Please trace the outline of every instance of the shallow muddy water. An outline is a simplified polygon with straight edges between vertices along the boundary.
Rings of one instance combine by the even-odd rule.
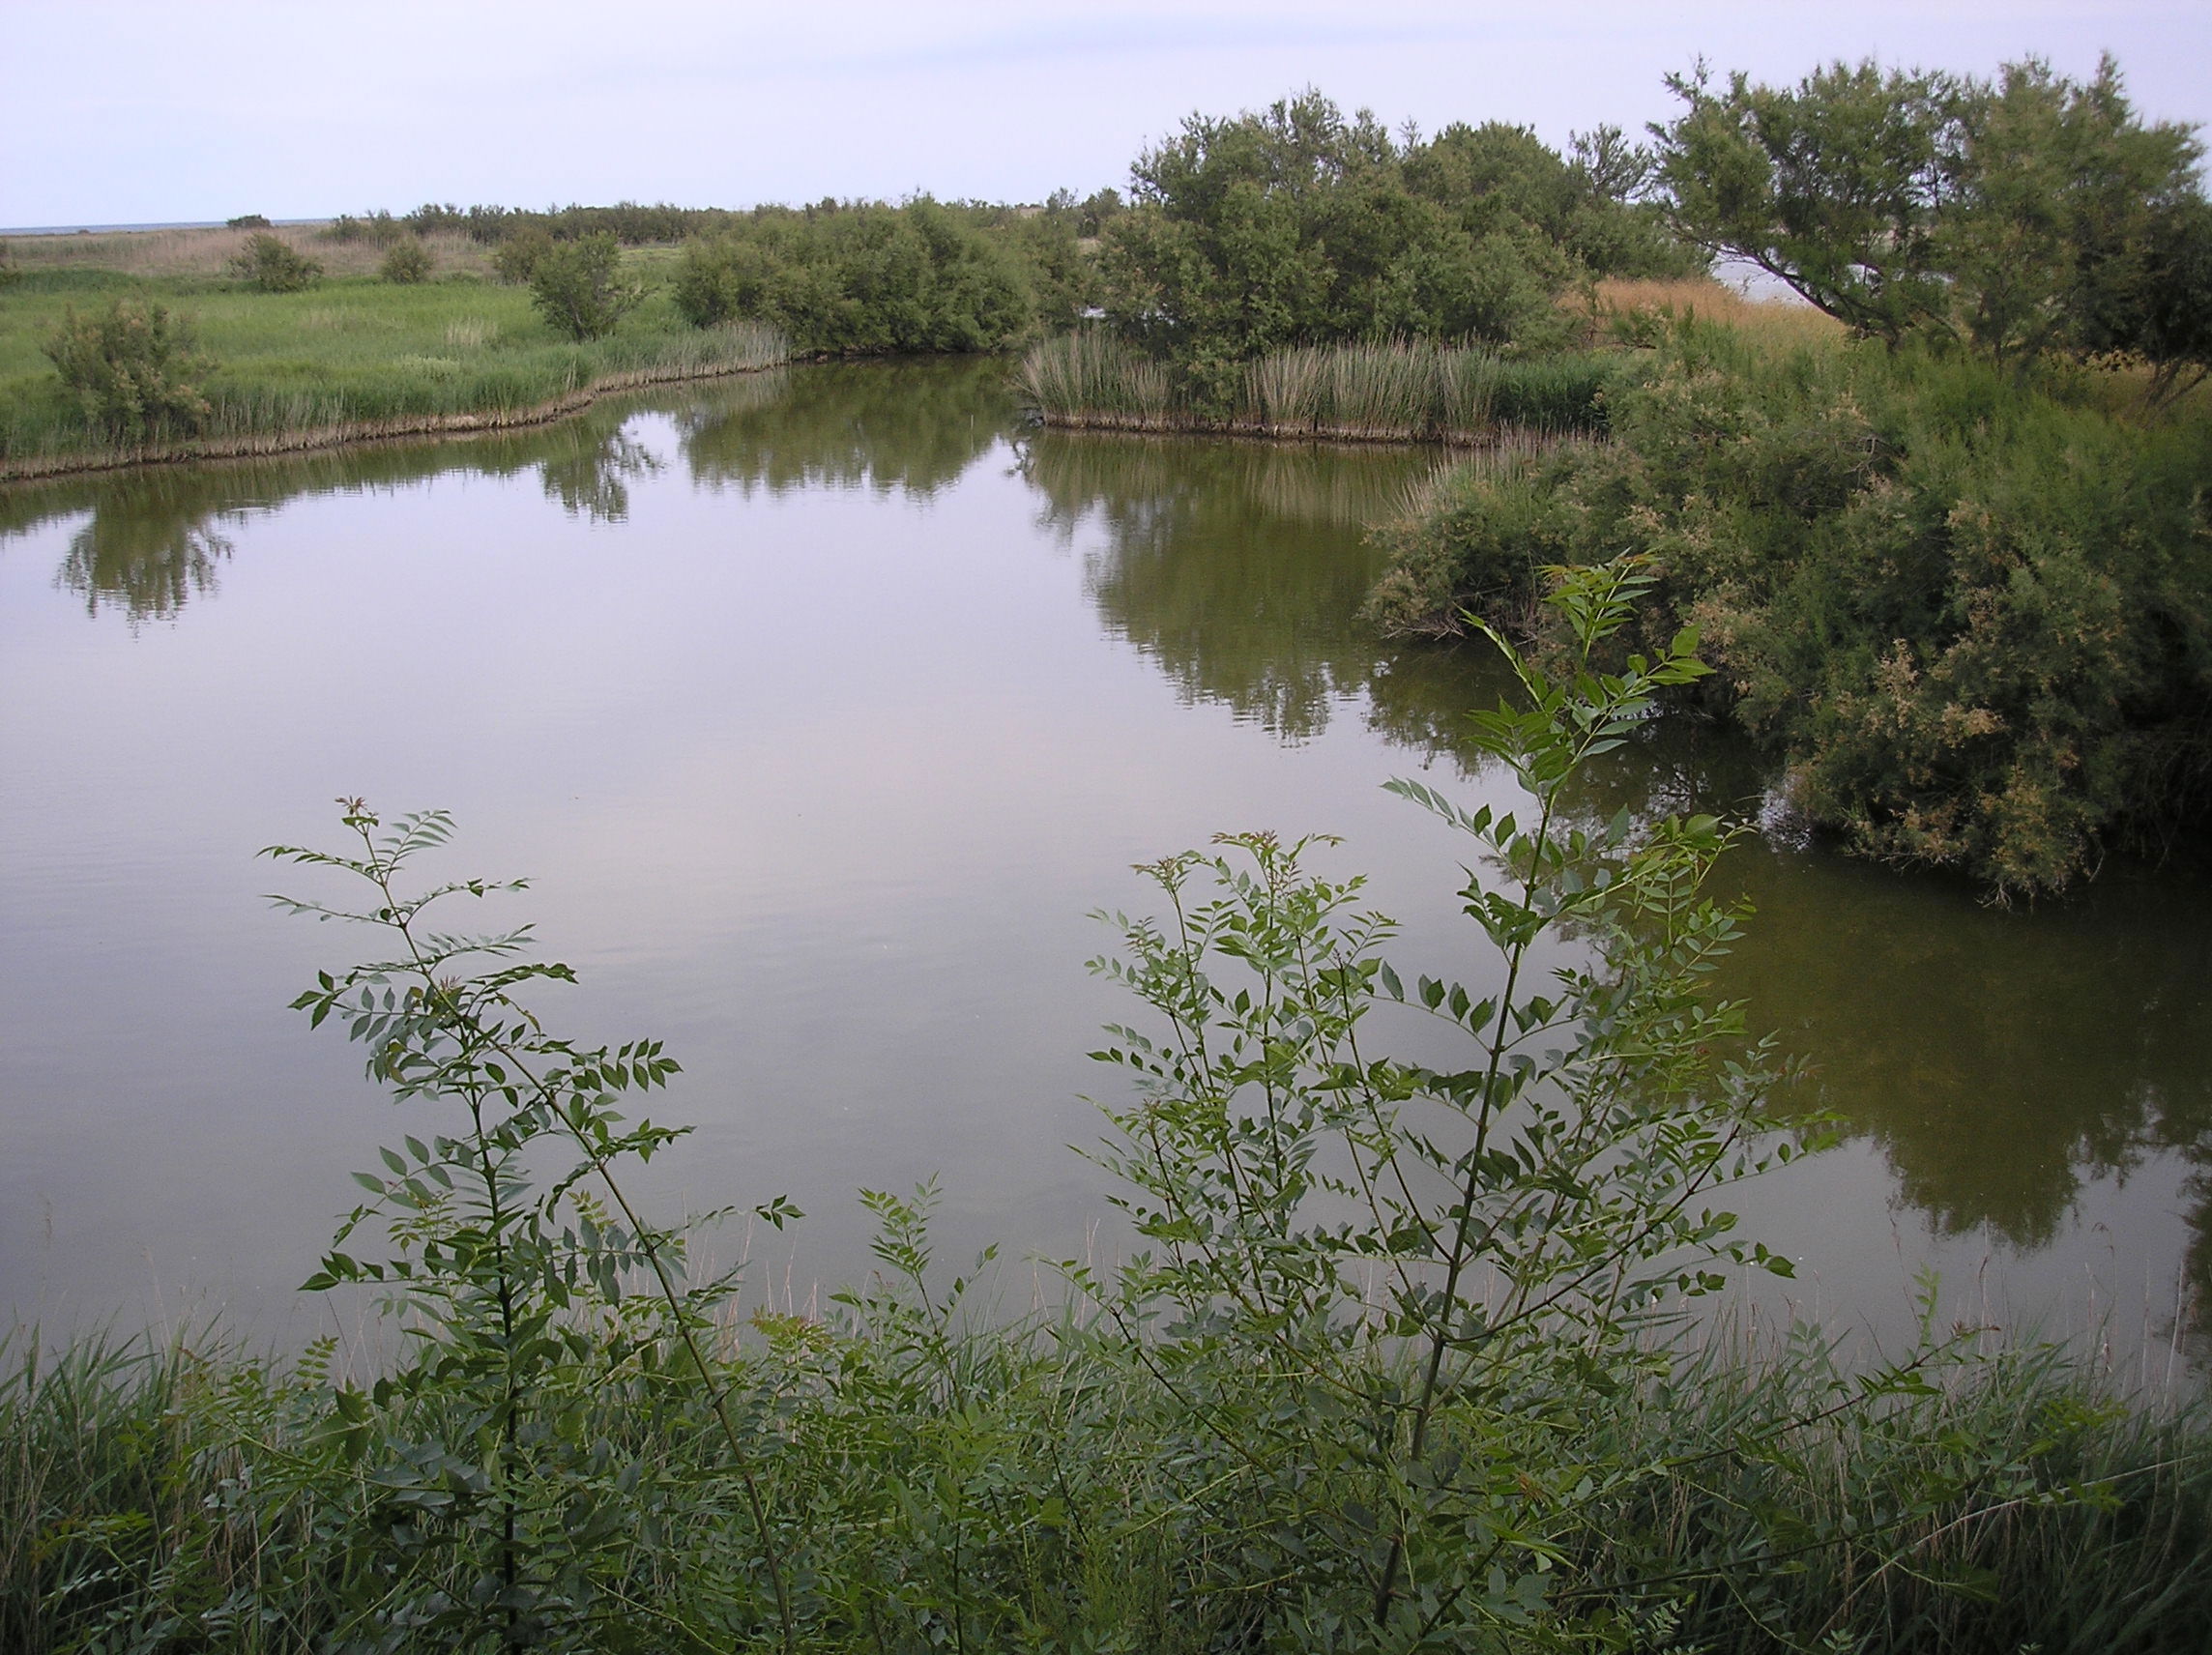
[[[456,813],[452,873],[530,874],[536,888],[492,906],[487,925],[530,920],[584,981],[545,1004],[558,1026],[594,1038],[665,1037],[686,1073],[654,1114],[699,1127],[655,1177],[664,1204],[750,1205],[784,1192],[810,1214],[794,1236],[720,1231],[713,1246],[752,1257],[751,1295],[798,1305],[866,1266],[857,1190],[940,1179],[943,1257],[1001,1241],[1009,1297],[1034,1292],[1029,1263],[1115,1245],[1105,1183],[1068,1146],[1094,1143],[1097,1028],[1133,1010],[1084,968],[1111,940],[1091,911],[1146,905],[1130,864],[1244,827],[1343,834],[1328,865],[1372,874],[1375,903],[1404,920],[1401,966],[1480,978],[1475,934],[1454,908],[1461,846],[1381,784],[1415,772],[1471,801],[1503,787],[1462,762],[1456,714],[1498,687],[1481,653],[1382,646],[1353,618],[1376,563],[1360,533],[1436,460],[1428,453],[1026,432],[998,363],[806,368],[644,397],[534,433],[0,490],[0,1301],[50,1325],[221,1314],[248,1336],[285,1339],[363,1311],[295,1296],[377,1144],[429,1125],[362,1083],[354,1050],[284,1007],[316,968],[357,958],[368,940],[272,914],[262,892],[328,888],[252,857],[267,842],[335,843],[334,796]],[[2201,883],[2118,870],[2076,906],[1999,914],[1959,887],[1760,840],[1723,870],[1761,911],[1726,984],[1814,1066],[1805,1097],[1843,1116],[1845,1146],[1738,1196],[1748,1231],[1800,1261],[1793,1298],[1840,1327],[1906,1328],[1915,1272],[1940,1269],[1953,1309],[2105,1332],[2135,1359],[2164,1360],[2183,1299],[2212,1272],[2212,904]],[[1758,805],[1761,776],[1741,747],[1707,731],[1663,726],[1592,782],[1592,806]]]

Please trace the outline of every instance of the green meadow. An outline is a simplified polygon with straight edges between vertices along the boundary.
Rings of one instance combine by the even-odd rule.
[[[0,296],[0,470],[64,469],[88,459],[131,457],[105,443],[65,392],[44,347],[73,310],[80,316],[108,312],[117,303],[162,306],[191,325],[194,353],[212,363],[194,383],[213,409],[193,451],[274,449],[312,443],[320,432],[373,435],[464,414],[507,421],[598,387],[741,370],[780,361],[783,347],[772,330],[745,324],[703,331],[686,324],[650,276],[651,261],[632,255],[647,295],[611,334],[581,344],[562,335],[535,310],[530,290],[463,274],[404,285],[365,276],[329,276],[299,292],[267,294],[224,277],[133,274],[100,268],[31,268]]]

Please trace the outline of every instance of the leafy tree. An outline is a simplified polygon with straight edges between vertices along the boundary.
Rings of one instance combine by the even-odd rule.
[[[530,278],[535,305],[550,324],[579,342],[604,336],[643,299],[642,288],[619,278],[621,248],[612,234],[599,233],[572,242],[552,245],[537,256]]]
[[[264,292],[289,292],[303,290],[323,276],[323,265],[308,257],[278,237],[264,231],[251,234],[239,253],[230,262],[230,271],[236,277]]]
[[[224,227],[232,229],[254,229],[265,230],[272,227],[271,220],[265,216],[254,212],[228,218]]]
[[[1661,178],[1683,233],[1708,248],[1750,260],[1852,328],[1895,344],[1910,332],[1966,343],[2000,360],[2026,359],[2055,347],[2186,353],[2185,329],[2155,327],[2149,318],[2179,315],[2162,283],[2186,282],[2191,259],[2174,255],[2200,191],[2195,169],[2202,151],[2187,127],[2139,122],[2124,95],[2117,68],[2109,57],[2085,85],[2061,78],[2038,59],[2005,67],[1997,80],[1837,63],[1784,90],[1757,84],[1738,73],[1717,91],[1703,72],[1668,81],[1687,107],[1659,133]]]
[[[104,316],[80,317],[71,306],[60,329],[44,343],[44,354],[54,363],[65,390],[81,408],[92,427],[112,442],[141,442],[168,432],[191,432],[203,428],[213,410],[195,383],[216,364],[192,354],[193,332],[189,321],[159,305],[141,305],[118,301]]]

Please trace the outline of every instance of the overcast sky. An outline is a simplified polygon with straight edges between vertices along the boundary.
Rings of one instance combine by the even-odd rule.
[[[1636,129],[1670,108],[1660,78],[1703,54],[1716,66],[1789,80],[1837,56],[1983,72],[2030,53],[2082,75],[2110,49],[2145,115],[2197,123],[2212,119],[2212,0],[2004,0],[1644,1],[1222,0],[992,0],[826,3],[686,0],[0,0],[0,226],[213,219],[247,212],[302,218],[438,200],[533,205],[633,199],[725,205],[913,193],[1019,201],[1124,182],[1132,156],[1190,114],[1258,106],[1307,84],[1398,125],[1501,119],[1529,125],[1554,143],[1606,120]]]

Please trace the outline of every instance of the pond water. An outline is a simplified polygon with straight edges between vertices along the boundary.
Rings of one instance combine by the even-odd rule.
[[[749,1292],[798,1304],[866,1267],[858,1190],[940,1179],[943,1257],[1001,1241],[1009,1296],[1034,1292],[1029,1260],[1115,1247],[1104,1180],[1080,1155],[1118,1079],[1083,1056],[1129,1006],[1084,968],[1111,940],[1091,910],[1147,908],[1131,864],[1245,827],[1343,834],[1326,866],[1370,873],[1375,903],[1404,921],[1400,965],[1480,979],[1478,939],[1454,907],[1460,844],[1381,784],[1415,772],[1470,802],[1505,792],[1464,756],[1457,714],[1498,689],[1482,652],[1381,645],[1353,618],[1377,563],[1360,531],[1438,460],[1434,454],[1028,432],[988,362],[812,367],[665,392],[529,434],[47,483],[0,493],[0,1302],[49,1326],[220,1316],[247,1337],[284,1340],[364,1313],[295,1294],[379,1143],[434,1125],[379,1098],[344,1041],[285,1007],[315,969],[358,958],[367,939],[272,914],[263,892],[329,889],[253,857],[268,842],[335,843],[335,796],[456,814],[451,873],[530,874],[534,889],[488,905],[487,926],[529,920],[583,979],[546,1004],[557,1026],[593,1038],[662,1036],[686,1072],[655,1115],[699,1128],[655,1176],[663,1204],[747,1206],[786,1193],[810,1216],[784,1235],[724,1228],[713,1245],[752,1259]],[[1888,1339],[1909,1324],[1915,1273],[1938,1269],[1954,1309],[2082,1330],[2164,1361],[2212,1270],[2212,898],[2200,883],[2120,868],[2075,905],[1997,913],[1964,888],[1767,839],[1733,852],[1723,875],[1761,910],[1725,983],[1814,1067],[1803,1097],[1844,1118],[1844,1147],[1738,1194],[1748,1232],[1799,1260],[1799,1307]],[[1719,734],[1664,722],[1591,783],[1591,805],[1758,807],[1760,769]]]

